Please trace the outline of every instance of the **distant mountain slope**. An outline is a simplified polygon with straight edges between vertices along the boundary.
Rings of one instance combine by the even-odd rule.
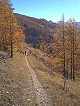
[[[22,23],[20,24],[24,24],[29,25],[30,23],[31,27],[33,25],[37,25],[43,28],[44,27],[54,28],[56,24],[56,23],[51,22],[53,21],[48,21],[44,19],[40,19],[36,18],[23,15],[16,13],[15,12],[16,17],[20,20],[18,21]],[[26,24],[26,22],[27,22],[27,23]]]
[[[25,34],[25,40],[28,44],[29,42],[33,47],[40,46],[38,45],[42,42],[41,41],[43,42],[44,40],[46,43],[49,42],[47,43],[51,42],[53,36],[54,30],[55,26],[56,28],[56,23],[51,22],[53,21],[48,21],[44,19],[39,19],[32,17],[27,16],[15,13],[16,16],[19,24],[21,24],[22,28],[23,27]]]

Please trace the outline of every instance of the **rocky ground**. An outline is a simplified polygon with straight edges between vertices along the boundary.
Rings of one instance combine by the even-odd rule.
[[[38,105],[36,103],[36,97],[34,91],[33,83],[32,78],[29,72],[28,71],[27,66],[26,68],[26,63],[23,55],[16,54],[14,58],[12,59],[7,59],[9,60],[5,61],[5,63],[1,62],[3,63],[0,63],[0,106],[34,106]]]

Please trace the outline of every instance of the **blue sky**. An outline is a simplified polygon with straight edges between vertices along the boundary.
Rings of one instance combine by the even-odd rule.
[[[44,19],[55,21],[53,22],[60,21],[63,13],[64,13],[65,17],[65,21],[66,20],[70,18],[75,18],[75,20],[80,22],[80,0],[12,0],[13,7],[15,8],[15,12],[23,14],[29,16],[40,18],[46,18]]]

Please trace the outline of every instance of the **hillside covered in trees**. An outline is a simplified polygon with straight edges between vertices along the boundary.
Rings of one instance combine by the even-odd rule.
[[[32,17],[27,16],[19,14],[16,13],[15,15],[17,19],[19,24],[22,26],[25,33],[25,41],[30,44],[34,47],[39,47],[40,49],[40,44],[44,42],[47,44],[48,43],[52,42],[53,37],[54,29],[55,28],[57,24],[52,22],[53,21],[48,21],[44,19],[39,19]]]

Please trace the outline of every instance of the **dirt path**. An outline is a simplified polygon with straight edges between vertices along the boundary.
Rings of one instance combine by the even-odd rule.
[[[35,92],[38,106],[52,106],[52,101],[51,101],[49,97],[48,99],[48,96],[46,92],[43,88],[36,75],[35,72],[30,65],[28,61],[28,59],[26,55],[25,57],[26,63],[29,70],[31,74],[33,82],[35,88]]]
[[[15,58],[11,58],[7,60],[6,59],[6,63],[0,63],[0,106],[36,106],[37,102],[36,104],[36,96],[34,91],[34,87],[31,74],[30,73],[28,70],[28,67],[27,69],[26,64],[24,56],[20,54],[17,54],[13,57]]]

